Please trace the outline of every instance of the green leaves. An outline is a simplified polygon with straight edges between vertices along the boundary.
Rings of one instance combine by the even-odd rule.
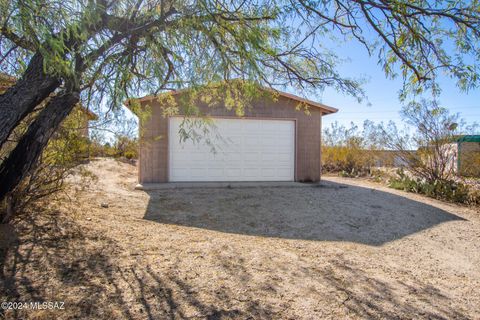
[[[439,1],[431,2],[420,0],[398,1],[263,0],[232,1],[200,0],[187,2],[155,0],[146,2],[138,0],[105,1],[53,0],[48,1],[32,0],[12,1],[0,0],[1,21],[0,51],[14,72],[21,72],[21,65],[34,51],[40,51],[45,59],[44,69],[65,79],[75,78],[82,88],[88,89],[88,102],[99,104],[109,101],[111,107],[118,107],[126,97],[155,94],[164,90],[198,86],[220,81],[238,78],[271,87],[292,88],[303,95],[317,93],[328,86],[360,99],[364,96],[360,80],[343,77],[336,69],[341,58],[323,46],[325,38],[347,38],[361,43],[370,54],[375,54],[387,77],[401,76],[404,81],[401,98],[422,93],[428,89],[435,95],[440,91],[436,79],[441,72],[455,80],[461,89],[470,90],[479,86],[479,70],[476,62],[480,57],[480,7],[478,1]],[[233,108],[238,97],[232,96],[228,106]]]

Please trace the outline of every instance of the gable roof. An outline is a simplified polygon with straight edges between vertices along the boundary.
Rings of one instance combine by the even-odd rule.
[[[9,88],[14,85],[17,80],[16,78],[7,74],[0,72],[0,94],[7,90]],[[79,105],[81,109],[86,115],[89,121],[90,120],[96,120],[99,118],[97,114],[79,104]]]
[[[321,103],[310,100],[296,95],[281,91],[269,88],[263,86],[259,86],[261,90],[267,91],[273,93],[278,94],[283,97],[296,101],[307,104],[307,105],[321,109],[323,114],[330,114],[338,112],[338,109],[325,105]],[[155,95],[150,95],[139,98],[134,98],[130,99],[124,103],[128,108],[129,104],[129,101],[133,100],[136,101],[143,102],[147,101],[151,101],[155,99],[163,94],[168,93],[166,92]],[[189,90],[187,87],[186,89],[174,90],[168,92],[173,95],[177,95]]]

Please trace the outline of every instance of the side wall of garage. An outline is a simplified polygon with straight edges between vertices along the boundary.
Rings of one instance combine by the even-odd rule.
[[[322,113],[320,109],[312,106],[307,114],[304,110],[297,110],[298,101],[281,96],[276,101],[266,98],[255,101],[252,108],[245,109],[245,117],[262,119],[296,119],[296,144],[295,167],[295,181],[319,181],[321,173],[321,119]],[[168,182],[168,118],[164,114],[164,107],[155,100],[142,102],[142,107],[148,107],[151,112],[147,120],[141,121],[140,128],[139,183],[153,183]],[[227,110],[224,106],[212,107],[199,103],[199,108],[203,114],[215,117],[236,117],[234,110]]]

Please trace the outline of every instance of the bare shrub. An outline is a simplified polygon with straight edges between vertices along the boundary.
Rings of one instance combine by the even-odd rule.
[[[475,130],[476,126],[466,126],[465,121],[456,114],[450,114],[448,110],[439,106],[435,101],[422,100],[418,102],[413,102],[404,107],[401,112],[402,118],[414,130],[399,130],[394,123],[390,122],[387,126],[380,125],[377,128],[381,143],[387,148],[395,151],[405,165],[405,170],[399,170],[389,183],[391,187],[407,191],[420,193],[443,200],[471,204],[480,204],[480,194],[457,175],[456,168],[457,151],[453,142],[462,134]]]

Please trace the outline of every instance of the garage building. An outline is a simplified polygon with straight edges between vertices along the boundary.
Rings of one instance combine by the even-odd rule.
[[[169,93],[180,107],[174,116],[167,116],[165,112],[168,108],[161,96],[149,96],[137,99],[135,105],[141,108],[132,108],[132,99],[127,105],[133,110],[150,110],[147,117],[139,116],[140,149],[139,162],[139,184],[190,181],[286,181],[315,182],[321,179],[321,124],[322,116],[337,112],[337,109],[287,93],[275,91],[275,98],[261,97],[253,99],[240,118],[233,110],[229,110],[221,103],[214,106],[199,99],[196,105],[201,114],[208,117],[207,125],[198,125],[197,118],[185,117],[181,103],[181,98],[188,90]],[[186,131],[191,138],[184,139]],[[261,90],[271,91],[263,87]]]

